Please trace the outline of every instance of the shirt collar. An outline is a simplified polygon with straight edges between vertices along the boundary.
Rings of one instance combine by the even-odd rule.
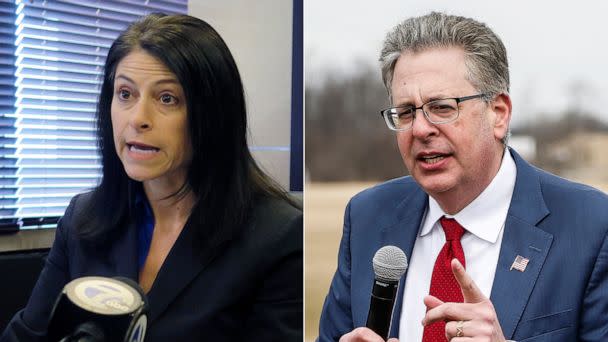
[[[445,213],[441,208],[435,199],[429,196],[428,209],[420,233],[420,237],[429,234],[437,221],[443,216],[456,219],[467,231],[488,242],[495,243],[505,222],[514,188],[516,177],[516,168],[515,163],[508,149],[505,149],[499,170],[491,182],[482,193],[458,213],[452,216]]]

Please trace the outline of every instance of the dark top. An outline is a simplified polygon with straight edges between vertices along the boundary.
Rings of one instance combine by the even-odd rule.
[[[201,253],[195,246],[195,228],[191,221],[187,223],[164,262],[148,295],[149,307],[147,341],[228,341],[244,339],[250,341],[301,341],[303,337],[303,245],[302,212],[277,199],[261,199],[255,206],[250,221],[239,235],[222,242],[216,253]],[[57,229],[55,241],[36,285],[26,307],[15,315],[0,338],[0,342],[13,341],[43,341],[54,302],[65,284],[73,279],[85,276],[123,276],[134,280],[138,279],[138,236],[134,221],[106,248],[102,250],[90,247],[81,240],[75,230],[75,218],[86,214],[83,209],[91,198],[89,193],[74,197]]]
[[[145,263],[149,250],[154,230],[155,221],[152,210],[146,197],[142,190],[136,193],[134,203],[134,209],[136,220],[136,227],[138,234],[138,269],[140,272]]]

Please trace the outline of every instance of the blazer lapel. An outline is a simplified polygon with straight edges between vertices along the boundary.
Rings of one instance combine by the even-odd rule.
[[[539,274],[551,246],[553,239],[552,235],[536,227],[537,224],[549,214],[542,195],[539,178],[532,166],[528,164],[515,152],[511,151],[517,167],[517,175],[513,195],[507,216],[498,263],[491,293],[491,299],[499,319],[504,334],[507,339],[511,338],[526,306]],[[517,255],[529,260],[522,272],[512,267]]]
[[[382,240],[387,244],[395,245],[403,250],[408,259],[411,257],[414,244],[419,230],[420,224],[425,212],[428,201],[428,196],[417,184],[415,189],[397,208],[396,212],[399,213],[395,224],[386,228],[382,232]],[[408,273],[408,268],[400,281],[394,306],[389,337],[398,337],[401,310],[403,297],[404,284]]]
[[[149,319],[151,323],[155,320],[166,310],[168,306],[180,293],[203,269],[215,256],[217,251],[221,250],[221,247],[227,240],[222,241],[216,245],[207,249],[210,252],[200,253],[194,242],[198,239],[194,225],[188,221],[167,256],[147,296],[149,300]]]

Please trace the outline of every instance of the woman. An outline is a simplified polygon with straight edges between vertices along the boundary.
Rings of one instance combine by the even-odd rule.
[[[90,275],[127,277],[137,281],[147,295],[149,304],[147,341],[302,340],[302,212],[270,178],[261,171],[250,154],[246,141],[247,126],[243,87],[235,62],[221,37],[206,22],[189,16],[152,14],[133,24],[116,39],[108,54],[97,113],[99,142],[103,165],[103,175],[100,185],[92,192],[75,196],[58,226],[54,244],[26,308],[17,313],[2,336],[1,341],[44,340],[53,304],[64,285],[72,279]]]

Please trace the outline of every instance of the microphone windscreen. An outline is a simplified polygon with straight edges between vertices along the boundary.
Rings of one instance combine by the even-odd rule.
[[[398,281],[406,271],[408,264],[406,255],[401,249],[395,246],[384,246],[376,252],[373,258],[373,267],[376,278],[392,282]]]
[[[116,279],[101,277],[83,277],[74,280],[67,284],[64,290],[68,298],[76,305],[88,311],[104,315],[120,315],[131,314],[143,306],[144,302],[143,298],[137,290],[121,281]]]
[[[95,276],[74,279],[65,286],[58,298],[52,312],[48,330],[48,337],[50,341],[58,341],[64,339],[68,341],[76,340],[81,341],[116,341],[143,342],[147,328],[146,297],[144,293],[138,285],[130,279],[122,278],[117,279]]]

